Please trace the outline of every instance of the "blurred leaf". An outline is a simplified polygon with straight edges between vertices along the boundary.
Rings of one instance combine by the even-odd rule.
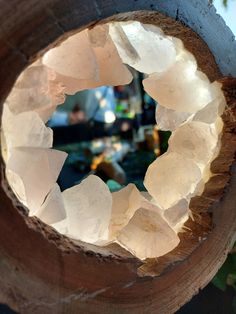
[[[223,4],[226,8],[227,7],[228,1],[227,0],[223,0]]]
[[[235,274],[236,272],[236,266],[233,254],[229,254],[228,258],[227,259],[212,281],[214,285],[220,289],[220,290],[225,291],[227,287],[227,281],[229,274]]]

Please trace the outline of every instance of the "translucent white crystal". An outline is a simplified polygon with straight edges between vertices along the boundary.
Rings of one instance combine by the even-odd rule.
[[[47,123],[55,111],[57,107],[58,106],[56,106],[48,105],[50,106],[46,106],[35,110],[36,113],[40,116],[41,120],[45,123]]]
[[[156,110],[156,119],[157,125],[159,129],[168,131],[168,130],[172,131],[178,128],[180,125],[191,117],[191,115],[190,113],[182,112],[178,112],[174,110],[166,108],[160,105],[157,105]]]
[[[97,25],[94,27],[87,30],[90,43],[91,43],[92,47],[103,47],[106,45],[109,35],[109,26],[108,24],[105,24],[101,25]]]
[[[60,233],[64,235],[67,235],[68,233],[68,220],[66,219],[64,219],[60,221],[50,225]]]
[[[162,106],[177,111],[189,113],[195,113],[204,107],[214,99],[214,95],[212,95],[211,85],[207,77],[202,72],[196,71],[196,63],[190,60],[181,59],[172,66],[169,70],[162,74],[154,74],[145,79],[143,83],[145,91]]]
[[[32,111],[26,112],[21,113],[17,115],[12,114],[9,109],[5,103],[2,118],[2,124],[3,128],[7,152],[6,151],[7,156],[6,159],[10,158],[10,152],[11,148],[18,147],[35,147],[48,148],[52,147],[53,139],[53,133],[51,129],[47,128],[37,113]]]
[[[73,239],[81,240],[86,242],[99,244],[103,241],[108,239],[108,230],[109,222],[111,217],[112,199],[111,193],[106,185],[98,176],[91,175],[85,179],[78,185],[66,190],[62,193],[68,221],[68,232]]]
[[[48,76],[47,69],[41,65],[37,65],[33,64],[32,65],[26,68],[21,74],[17,80],[14,86],[18,89],[27,89],[34,88],[38,89],[40,88],[42,92],[47,90],[47,86],[46,85],[48,80]]]
[[[221,89],[221,85],[217,82],[216,82],[212,84],[212,89],[214,93],[216,96],[216,98],[206,106],[195,114],[192,120],[199,121],[211,124],[216,122],[216,121],[223,113],[224,109],[226,105],[226,101],[223,93]]]
[[[129,221],[134,214],[137,209],[141,207],[141,201],[142,197],[140,193],[134,184],[129,184],[129,185],[117,192],[112,193],[112,208],[111,219],[109,229],[110,233],[109,237],[110,239],[114,239],[118,234],[121,229],[126,225],[127,225]]]
[[[176,58],[176,51],[175,46],[171,38],[164,35],[161,29],[155,26],[142,24],[140,22],[132,21],[133,22],[117,23],[110,23],[110,34],[118,50],[120,56],[123,62],[133,67],[137,70],[144,73],[149,74],[157,72],[159,73],[167,70],[174,62]]]
[[[52,69],[56,72],[64,76],[70,77],[76,79],[90,79],[97,78],[97,62],[88,37],[86,32],[83,31],[71,36],[60,44],[60,45],[54,48],[49,50],[43,57],[43,64]]]
[[[48,78],[48,93],[49,93],[52,100],[51,106],[56,106],[64,103],[65,101],[65,87],[63,83],[64,82],[58,82],[57,79],[57,73],[53,70],[52,69],[45,67],[46,68],[47,68]]]
[[[9,173],[8,178],[9,184],[18,197],[29,209],[32,215],[43,203],[46,197],[54,185],[61,170],[63,164],[66,158],[67,154],[63,152],[50,149],[38,148],[21,148],[12,149],[10,158],[7,164],[6,169],[7,173]],[[14,176],[14,180],[9,179],[9,176]]]
[[[171,207],[176,204],[182,199],[187,197],[194,193],[196,187],[198,183],[201,179],[201,172],[199,168],[194,161],[184,156],[177,153],[169,153],[165,154],[158,158],[149,166],[145,176],[144,184],[150,195],[154,198],[157,205],[164,209]]]
[[[65,90],[67,94],[73,94],[77,92],[85,89],[89,89],[107,85],[111,86],[124,85],[129,84],[132,80],[132,76],[130,72],[125,65],[123,65],[122,61],[118,54],[117,50],[109,35],[104,37],[104,33],[103,28],[99,27],[97,30],[97,27],[91,30],[84,31],[91,41],[91,48],[93,51],[94,57],[96,61],[96,75],[87,79],[85,75],[83,78],[77,79],[71,76],[67,76],[63,75],[59,72],[56,73],[56,80],[59,84],[60,81],[65,86]]]
[[[34,214],[36,216],[42,220],[44,222],[48,224],[53,224],[65,219],[66,218],[66,214],[63,201],[62,194],[60,188],[56,183],[49,193],[46,199],[42,205]]]
[[[20,176],[17,173],[13,172],[9,167],[7,168],[6,169],[6,177],[9,184],[14,193],[17,197],[20,202],[27,207],[28,206],[26,192],[24,183]]]
[[[108,85],[112,86],[123,85],[129,84],[132,80],[132,76],[130,72],[125,65],[123,65],[122,61],[112,40],[109,35],[104,47],[96,46],[98,47],[93,47],[94,52],[96,56],[96,59],[98,64],[99,78],[99,82],[95,83],[92,87],[94,88],[98,86]],[[90,87],[90,81],[89,84]]]
[[[185,222],[188,220],[189,216],[189,201],[185,200],[187,199],[182,199],[175,205],[164,211],[164,217],[172,228],[178,233],[181,229]]]
[[[169,252],[174,249],[178,245],[180,240],[177,235],[164,219],[158,213],[141,208],[137,210],[132,218],[128,224],[123,228],[118,237],[118,243],[124,247],[137,257],[142,260],[148,258],[152,258],[161,256]]]
[[[6,164],[8,157],[8,150],[6,142],[6,139],[4,134],[4,130],[2,129],[0,133],[1,139],[1,154],[4,161]]]
[[[40,85],[39,87],[35,87],[25,88],[27,89],[13,87],[12,91],[11,92],[6,100],[6,102],[13,114],[16,114],[27,111],[31,111],[41,107],[45,107],[50,105],[51,103],[51,99],[48,93],[41,90]]]
[[[50,108],[55,110],[56,106],[63,103],[65,99],[64,90],[64,86],[59,82],[55,81],[55,75],[52,70],[50,71],[45,67],[38,62],[32,65],[22,72],[7,99],[6,103],[13,114],[17,114],[28,111],[36,111],[40,116],[44,122],[47,122],[50,116],[46,112]]]
[[[214,154],[218,141],[218,135],[214,127],[214,126],[207,124],[203,122],[195,121],[190,121],[181,126],[173,132],[171,137],[169,141],[169,150],[180,154],[185,157],[192,159],[197,163],[202,165],[206,165],[210,161]]]

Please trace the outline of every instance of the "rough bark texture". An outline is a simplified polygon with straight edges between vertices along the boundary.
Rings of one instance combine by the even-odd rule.
[[[16,78],[23,69],[53,42],[61,39],[77,29],[82,29],[119,13],[114,19],[138,19],[159,25],[169,34],[181,38],[187,48],[195,54],[200,68],[213,80],[218,79],[222,80],[228,103],[228,107],[223,116],[225,127],[222,139],[222,147],[220,155],[212,165],[212,171],[216,174],[207,185],[204,194],[198,199],[192,200],[191,207],[194,212],[195,222],[187,222],[191,230],[181,235],[182,241],[178,248],[163,258],[147,260],[144,264],[123,251],[114,247],[100,249],[80,243],[75,244],[35,218],[28,218],[26,211],[18,202],[8,187],[4,178],[4,168],[2,163],[0,194],[0,302],[7,303],[21,313],[94,313],[162,313],[173,313],[209,282],[224,261],[235,239],[236,225],[236,163],[230,166],[235,157],[235,94],[236,88],[235,79],[222,79],[222,77],[231,73],[236,75],[236,55],[231,53],[235,48],[235,44],[231,39],[232,35],[212,8],[208,8],[207,1],[163,1],[107,0],[103,1],[71,0],[64,1],[56,0],[1,0],[0,23],[0,103],[2,104]],[[187,24],[205,39],[206,43],[194,32],[179,22],[152,12],[126,13],[140,10],[160,11]],[[227,61],[223,58],[227,50]],[[210,215],[213,215],[213,229]],[[215,35],[219,29],[219,35]]]

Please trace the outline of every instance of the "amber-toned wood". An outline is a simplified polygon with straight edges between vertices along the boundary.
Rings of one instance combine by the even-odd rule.
[[[194,199],[191,204],[194,214],[195,221],[188,221],[189,231],[181,235],[182,240],[178,248],[163,258],[148,260],[143,263],[116,247],[98,248],[81,243],[75,244],[67,238],[60,235],[37,219],[27,217],[27,210],[22,207],[9,189],[4,176],[4,166],[1,160],[0,187],[0,302],[6,303],[21,313],[60,313],[84,313],[89,314],[99,313],[110,314],[173,313],[209,282],[224,261],[235,239],[236,229],[236,165],[230,166],[235,156],[235,140],[236,134],[234,125],[235,109],[235,79],[222,79],[229,106],[224,114],[225,127],[222,139],[222,149],[218,159],[212,165],[212,169],[216,174],[207,185],[203,195],[198,199]],[[187,27],[160,14],[146,12],[127,14],[128,11],[153,8],[151,1],[96,1],[70,0],[66,1],[56,0],[1,0],[0,21],[0,97],[1,109],[5,97],[22,69],[52,44],[66,37],[69,33],[96,23],[103,19],[138,19],[159,25],[169,34],[181,38],[188,49],[194,53],[198,61],[199,66],[213,81],[222,77],[210,51],[200,37]],[[112,16],[121,12],[118,16]]]

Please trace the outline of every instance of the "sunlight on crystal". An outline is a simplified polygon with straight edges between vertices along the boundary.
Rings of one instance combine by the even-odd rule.
[[[149,74],[166,71],[175,61],[176,55],[176,49],[171,37],[165,36],[160,28],[150,25],[144,25],[138,22],[127,22],[125,23],[112,23],[110,29],[110,34],[124,63],[128,64],[137,70],[144,73]]]
[[[44,222],[48,224],[54,224],[63,220],[66,219],[66,213],[63,199],[62,194],[60,188],[56,183],[54,186],[48,194],[46,199],[42,205],[34,214],[36,216],[42,220]]]
[[[2,118],[1,147],[4,160],[6,164],[6,177],[18,200],[29,209],[29,215],[34,215],[61,233],[73,239],[101,246],[116,242],[141,260],[162,256],[177,247],[180,240],[178,234],[190,216],[189,203],[192,196],[202,194],[205,184],[211,176],[210,165],[219,152],[223,123],[220,117],[225,107],[226,103],[219,83],[209,81],[205,74],[199,71],[194,56],[185,49],[181,40],[165,35],[161,29],[153,25],[142,24],[136,21],[108,23],[84,30],[71,36],[44,54],[42,58],[35,62],[21,73],[5,103]],[[173,131],[167,152],[152,163],[147,170],[144,182],[147,192],[140,192],[133,183],[112,194],[105,183],[98,176],[90,175],[79,184],[62,192],[56,182],[67,154],[52,149],[53,133],[45,124],[58,106],[64,102],[66,94],[73,94],[79,91],[106,85],[116,86],[131,83],[132,76],[126,64],[145,74],[143,82],[144,90],[159,103],[156,112],[156,121],[160,129]],[[113,114],[107,113],[106,122],[113,121]]]
[[[176,204],[179,200],[183,199],[188,198],[193,195],[196,188],[198,184],[201,179],[201,173],[200,169],[196,163],[191,159],[181,154],[173,152],[165,154],[158,158],[150,165],[146,173],[144,184],[146,188],[150,194],[154,198],[157,205],[164,209],[166,209]]]
[[[30,214],[35,212],[43,203],[47,194],[49,193],[56,181],[66,157],[67,154],[63,152],[50,149],[40,148],[31,148],[20,147],[11,149],[11,156],[7,163],[6,168],[7,173],[9,172],[15,176],[14,185],[12,186],[13,190],[18,196],[20,201],[26,205],[30,209]]]
[[[141,259],[145,259],[146,257],[153,258],[157,256],[161,256],[167,253],[172,250],[178,245],[180,240],[178,236],[175,232],[161,216],[157,213],[144,209],[139,209],[130,220],[128,225],[122,230],[118,237],[118,242],[136,256]]]
[[[43,64],[55,72],[55,80],[58,84],[62,83],[67,94],[73,94],[81,90],[93,88],[105,85],[124,85],[130,83],[132,79],[132,75],[123,63],[112,40],[109,35],[109,25],[102,25],[90,30],[85,30],[68,38],[68,39],[60,44],[60,46],[50,50],[43,56]],[[74,51],[74,54],[68,53],[68,51]],[[113,69],[110,71],[107,69]]]
[[[107,186],[98,176],[91,175],[83,180],[80,184],[65,191],[62,194],[67,215],[68,225],[68,232],[73,239],[76,239],[91,243],[96,243],[98,244],[108,239],[108,233],[109,223],[111,216],[112,196]],[[79,228],[77,227],[79,222]]]

